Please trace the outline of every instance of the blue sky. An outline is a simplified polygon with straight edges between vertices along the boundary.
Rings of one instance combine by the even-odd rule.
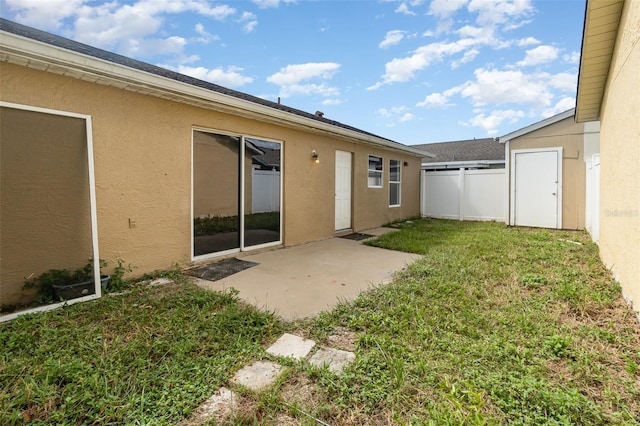
[[[327,117],[406,144],[500,136],[565,110],[574,107],[585,3],[581,0],[425,0],[335,1],[271,0],[234,1],[174,0],[0,0],[2,17],[273,101],[280,97],[283,104],[310,112],[323,111]]]

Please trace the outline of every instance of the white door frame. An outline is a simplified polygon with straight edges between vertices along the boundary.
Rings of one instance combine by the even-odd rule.
[[[511,226],[515,226],[515,214],[516,208],[515,197],[516,187],[515,189],[516,169],[516,165],[515,158],[517,154],[521,154],[541,152],[557,152],[557,167],[558,175],[556,210],[556,229],[562,229],[563,192],[562,194],[563,182],[562,168],[563,158],[563,147],[550,147],[548,148],[523,149],[511,150],[509,166],[510,182],[510,186],[509,207],[510,211],[509,218],[509,223]]]
[[[344,229],[348,229],[352,227],[353,197],[353,153],[349,151],[335,150],[335,165],[334,176],[335,182],[334,189],[336,189],[335,193],[334,202],[334,230],[339,231]],[[349,158],[349,222],[346,227],[338,226],[336,220],[338,216],[335,211],[337,206],[336,200],[338,194],[337,190],[338,180],[338,157],[343,154],[347,154]]]

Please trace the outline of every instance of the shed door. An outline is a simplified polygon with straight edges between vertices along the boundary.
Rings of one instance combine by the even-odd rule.
[[[562,148],[550,148],[549,150],[513,151],[513,168],[514,166],[512,185],[513,192],[512,197],[513,203],[512,210],[516,226],[523,226],[553,228],[561,228],[561,172]]]
[[[335,230],[347,229],[351,227],[351,175],[352,155],[350,152],[336,151],[335,174]]]

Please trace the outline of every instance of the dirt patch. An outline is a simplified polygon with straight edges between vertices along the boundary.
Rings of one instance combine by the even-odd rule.
[[[355,345],[358,339],[358,335],[354,332],[346,328],[342,327],[335,327],[332,333],[327,338],[327,346],[334,348],[352,352],[355,351]]]

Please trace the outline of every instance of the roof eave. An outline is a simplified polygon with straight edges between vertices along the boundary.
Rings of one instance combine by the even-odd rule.
[[[578,80],[575,121],[579,123],[599,120],[601,104],[603,98],[616,41],[624,0],[587,0],[585,8],[585,15]],[[608,65],[602,68],[603,61]]]
[[[28,67],[45,70],[96,83],[115,86],[120,88],[235,115],[259,119],[264,121],[317,132],[330,134],[340,138],[394,150],[422,157],[429,156],[425,152],[373,135],[365,134],[269,107],[203,88],[73,51],[54,46],[35,40],[4,31],[0,31],[0,60]]]

